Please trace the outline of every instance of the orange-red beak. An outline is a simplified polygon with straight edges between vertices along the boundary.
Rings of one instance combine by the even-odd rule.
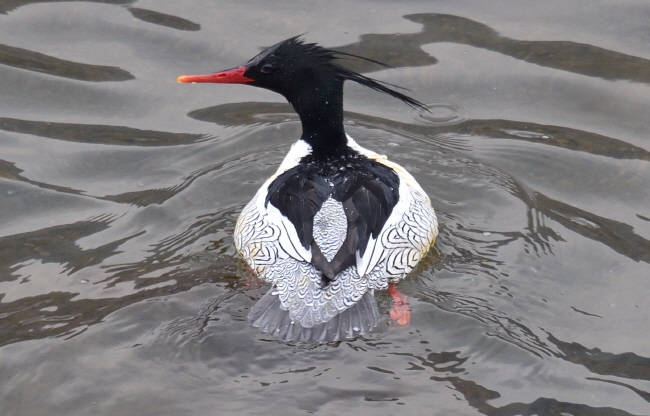
[[[212,74],[200,75],[184,75],[177,78],[178,82],[183,83],[227,83],[244,84],[253,82],[254,80],[243,75],[246,69],[243,65],[242,66],[237,68],[224,71]]]

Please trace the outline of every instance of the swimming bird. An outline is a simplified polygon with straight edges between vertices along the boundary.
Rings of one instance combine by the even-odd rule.
[[[383,83],[345,68],[336,62],[341,58],[350,56],[378,63],[373,60],[325,48],[296,36],[269,47],[240,67],[206,75],[187,75],[177,78],[182,83],[225,83],[244,84],[267,89],[283,95],[301,118],[302,135],[289,151],[275,174],[266,181],[240,214],[234,230],[235,248],[257,276],[273,286],[249,312],[249,321],[260,330],[285,340],[326,342],[350,338],[369,332],[381,319],[373,291],[388,289],[398,307],[390,316],[404,324],[411,315],[394,283],[405,277],[428,251],[438,235],[438,222],[429,198],[413,177],[402,167],[379,154],[362,147],[345,133],[343,119],[343,84],[349,80],[399,99],[411,107],[427,109],[421,102],[389,87],[395,85]]]

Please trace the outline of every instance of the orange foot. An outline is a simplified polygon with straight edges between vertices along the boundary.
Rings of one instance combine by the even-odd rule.
[[[408,304],[408,300],[407,296],[399,291],[394,283],[389,283],[388,291],[393,300],[393,307],[389,312],[391,320],[388,324],[392,326],[403,327],[409,326],[411,311]]]
[[[242,285],[246,287],[257,288],[262,286],[262,283],[253,269],[247,264],[245,266],[245,276],[243,280]]]

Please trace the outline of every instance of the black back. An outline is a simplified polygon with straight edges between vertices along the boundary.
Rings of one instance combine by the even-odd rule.
[[[307,156],[295,167],[283,173],[270,184],[266,204],[270,203],[275,207],[294,225],[301,243],[306,249],[312,248],[312,262],[327,278],[331,279],[342,270],[356,263],[356,252],[364,254],[370,237],[377,238],[398,200],[399,179],[395,172],[386,166],[365,157],[350,149],[349,151],[336,157],[324,159]],[[345,241],[330,263],[326,260],[313,240],[313,225],[314,217],[329,196],[342,203],[347,220],[347,233]]]

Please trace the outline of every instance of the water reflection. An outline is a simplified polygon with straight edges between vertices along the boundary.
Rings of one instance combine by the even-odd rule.
[[[0,130],[69,142],[118,146],[151,147],[178,146],[200,143],[211,138],[211,136],[202,134],[176,133],[148,130],[144,130],[121,126],[63,123],[27,120],[0,117]],[[114,195],[98,196],[88,195],[86,190],[80,190],[35,180],[25,176],[24,171],[11,162],[0,159],[0,176],[12,180],[26,183],[65,194],[72,194],[96,199],[143,206],[154,204],[160,204],[187,188],[197,178],[216,169],[223,168],[224,163],[218,164],[201,169],[185,177],[176,185],[161,189],[157,188],[138,191],[126,192]]]
[[[77,299],[79,293],[55,292],[22,298],[11,302],[0,302],[0,346],[32,340],[59,337],[69,339],[85,332],[90,326],[101,323],[107,316],[130,305],[150,299],[160,298],[177,292],[191,289],[194,285],[209,282],[218,282],[226,277],[215,277],[214,272],[204,274],[195,272],[190,273],[186,271],[163,276],[162,281],[167,282],[173,278],[172,284],[140,290],[130,295],[113,298],[97,299]]]
[[[535,206],[546,215],[569,229],[585,237],[602,243],[619,253],[633,260],[650,263],[650,241],[633,232],[633,227],[624,223],[599,216],[547,197],[540,193],[536,193],[534,200]]]
[[[210,137],[200,134],[177,133],[149,130],[144,130],[123,126],[68,123],[51,122],[0,117],[0,130],[23,134],[27,134],[51,139],[90,144],[98,144],[124,146],[175,146],[200,142]]]
[[[554,399],[541,397],[530,403],[511,403],[497,408],[488,402],[502,397],[498,391],[488,389],[473,381],[464,379],[461,374],[467,371],[463,365],[472,357],[461,357],[459,351],[445,352],[432,352],[425,356],[421,356],[411,353],[390,353],[394,355],[408,357],[414,360],[408,363],[411,367],[406,370],[422,371],[427,368],[433,371],[435,375],[429,376],[432,381],[449,383],[453,389],[462,395],[469,405],[473,407],[482,414],[493,416],[546,415],[562,415],[566,414],[577,415],[633,415],[612,407],[593,407],[575,403],[563,402]],[[443,373],[439,375],[435,373]]]
[[[450,383],[456,391],[460,393],[469,405],[484,415],[495,416],[545,415],[559,416],[566,415],[615,416],[633,416],[635,415],[622,410],[610,407],[594,407],[582,404],[575,403],[563,402],[550,398],[540,398],[530,403],[515,402],[499,407],[492,406],[488,401],[500,398],[502,396],[496,391],[490,390],[471,381],[465,380],[459,377],[440,377],[432,376],[430,380],[437,381],[442,381]]]
[[[86,64],[64,60],[33,51],[2,44],[0,44],[0,64],[55,76],[83,81],[94,82],[119,81],[126,81],[136,79],[133,75],[127,71],[117,67]]]
[[[129,237],[92,250],[82,250],[74,243],[79,239],[99,232],[108,228],[116,217],[109,215],[99,217],[64,225],[40,229],[36,231],[4,237],[0,237],[0,281],[12,281],[18,279],[20,267],[16,265],[29,261],[39,260],[45,263],[57,263],[64,266],[64,271],[72,273],[82,267],[100,263],[107,258],[115,254],[115,250],[121,243],[133,237]]]
[[[122,282],[133,282],[135,290],[130,294],[114,297],[91,299],[78,299],[79,293],[57,291],[0,303],[0,346],[29,340],[59,337],[71,338],[84,332],[88,327],[100,323],[109,315],[132,304],[189,290],[204,283],[235,282],[238,276],[232,263],[233,250],[220,250],[227,243],[214,241],[209,261],[197,262],[192,260],[192,255],[178,255],[181,250],[203,235],[214,235],[216,228],[220,230],[224,227],[223,220],[215,221],[211,218],[203,218],[201,223],[195,224],[196,230],[189,230],[182,235],[183,239],[170,247],[168,241],[150,249],[151,255],[136,263],[113,266],[106,270],[108,276],[101,280],[83,281],[81,285],[101,285],[105,288],[114,287]],[[92,249],[83,250],[75,243],[80,239],[106,229],[115,218],[104,217],[62,226],[54,227],[29,234],[0,238],[0,273],[9,278],[4,281],[13,281],[30,276],[22,276],[20,264],[37,260],[60,264],[68,274],[73,274],[84,268],[99,264],[121,252],[120,248],[125,242],[142,236],[144,231]],[[33,252],[25,251],[25,247],[33,247]]]
[[[200,178],[211,173],[217,172],[221,174],[227,173],[230,170],[244,164],[253,162],[254,157],[247,154],[236,154],[226,159],[199,169],[181,178],[176,185],[165,188],[156,188],[139,191],[127,192],[115,195],[108,195],[97,199],[102,199],[120,203],[130,204],[144,207],[153,204],[161,204],[185,190],[195,181]]]
[[[421,285],[414,296],[424,302],[431,303],[442,310],[463,315],[477,320],[487,327],[487,335],[496,337],[514,345],[533,354],[539,358],[557,356],[558,350],[547,343],[540,335],[536,334],[524,324],[502,312],[493,308],[487,300],[449,292],[441,291],[431,286]]]
[[[59,1],[63,2],[67,2],[69,0],[3,0],[0,4],[0,13],[5,14],[20,7],[27,5],[39,3],[51,3]],[[136,0],[76,0],[86,2],[107,4],[122,5],[131,4]]]
[[[640,356],[631,352],[616,354],[605,352],[597,348],[587,348],[575,342],[569,342],[561,341],[551,334],[548,334],[548,341],[553,344],[561,351],[563,358],[572,363],[582,365],[597,374],[614,376],[623,378],[650,381],[650,358]]]
[[[23,170],[17,167],[15,163],[0,159],[0,177],[15,181],[27,183],[36,186],[40,188],[53,190],[62,193],[79,195],[83,194],[83,191],[67,187],[42,182],[29,179],[23,175]],[[16,211],[21,207],[16,207]],[[16,204],[20,204],[20,202],[16,202]]]
[[[188,227],[177,234],[168,237],[151,245],[147,250],[145,257],[136,262],[113,265],[105,268],[106,276],[96,283],[102,283],[109,287],[113,287],[123,282],[133,282],[137,290],[176,279],[180,276],[191,277],[191,272],[199,273],[199,270],[217,270],[219,274],[214,279],[228,279],[236,275],[236,266],[233,262],[234,249],[230,246],[232,232],[237,213],[242,207],[231,207],[226,210],[218,211],[198,217]],[[211,237],[211,246],[203,248],[211,254],[208,261],[196,262],[194,254],[182,254],[196,242],[206,237]]]
[[[139,8],[132,8],[134,7],[128,9],[134,17],[145,22],[156,24],[162,26],[184,31],[197,31],[202,27],[198,24],[185,19],[151,10]]]
[[[428,13],[403,16],[408,20],[423,25],[421,32],[412,34],[364,34],[359,42],[335,48],[343,52],[355,54],[381,61],[394,67],[407,67],[428,66],[438,62],[420,48],[430,43],[447,42],[467,45],[503,54],[530,63],[583,75],[611,80],[628,80],[650,84],[650,60],[586,44],[567,41],[527,41],[513,39],[499,35],[495,30],[482,23],[458,16],[443,14]],[[364,61],[359,60],[351,62],[348,66],[357,71],[376,71],[382,68]]]

